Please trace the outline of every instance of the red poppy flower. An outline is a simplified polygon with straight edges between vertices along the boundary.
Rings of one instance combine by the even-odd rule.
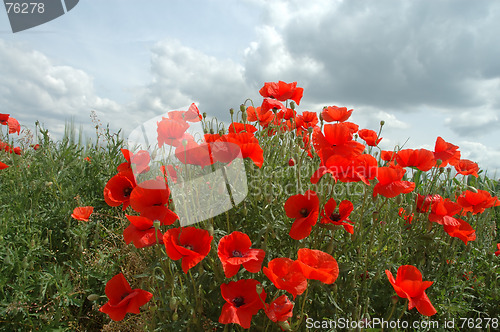
[[[353,109],[349,110],[345,107],[330,106],[328,107],[323,108],[321,115],[324,121],[327,122],[331,122],[335,121],[342,122],[346,121],[351,115],[353,111]]]
[[[396,153],[396,161],[399,167],[415,167],[420,170],[425,172],[429,170],[435,166],[436,162],[434,158],[434,154],[432,151],[424,149],[419,149],[415,150],[411,149],[404,149]]]
[[[402,207],[400,207],[400,208],[398,211],[398,215],[404,219],[405,221],[405,225],[410,225],[412,222],[414,217],[414,213],[409,214],[409,212],[407,212],[407,210]]]
[[[71,215],[72,218],[82,221],[89,221],[89,218],[92,213],[93,213],[94,207],[90,206],[86,206],[84,207],[78,207],[74,209],[72,214]]]
[[[263,272],[274,285],[279,289],[285,290],[292,294],[294,298],[298,295],[300,295],[307,289],[307,280],[303,273],[301,268],[298,263],[289,258],[275,258],[268,263],[268,267],[263,267]]]
[[[296,218],[289,233],[290,237],[296,240],[301,240],[309,235],[318,218],[319,212],[319,199],[317,195],[314,191],[308,190],[304,195],[300,194],[289,197],[285,203],[284,207],[286,214],[289,218]]]
[[[259,123],[262,127],[266,128],[271,121],[272,121],[274,117],[274,113],[269,109],[263,111],[261,107],[254,108],[253,106],[249,106],[246,111],[247,111],[247,120],[250,122],[259,121]]]
[[[433,283],[432,281],[423,281],[421,272],[415,267],[411,265],[403,265],[398,268],[396,279],[395,280],[390,270],[385,270],[387,276],[394,289],[399,297],[406,298],[408,299],[408,309],[410,310],[416,307],[421,314],[428,316],[432,316],[437,312],[431,303],[425,292],[426,289],[430,287]]]
[[[416,211],[422,213],[427,213],[431,207],[433,203],[440,202],[443,198],[439,195],[438,194],[432,195],[423,195],[417,194],[416,203]]]
[[[32,145],[32,146],[34,150],[38,150],[40,147],[40,145],[38,144],[34,144],[36,145]]]
[[[312,176],[310,180],[313,184],[317,183],[322,176],[327,173],[331,174],[335,181],[339,180],[342,182],[357,182],[361,181],[367,185],[371,184],[367,181],[374,179],[377,173],[378,167],[377,160],[372,156],[368,154],[363,154],[347,158],[340,155],[333,155],[326,161],[325,166],[321,166]]]
[[[149,171],[149,167],[148,165],[150,161],[150,156],[148,151],[141,150],[136,153],[132,153],[127,149],[120,149],[126,161],[118,166],[117,169],[119,171],[132,170],[134,174],[138,174],[143,173]]]
[[[107,183],[104,189],[104,198],[106,203],[110,206],[118,206],[123,204],[123,211],[127,208],[130,203],[130,195],[133,190],[136,186],[135,177],[131,171],[124,171],[120,172],[111,178]]]
[[[20,125],[18,121],[15,118],[9,117],[7,121],[7,124],[9,128],[9,134],[16,133],[16,131],[19,136],[20,130]]]
[[[460,153],[458,150],[459,147],[445,141],[440,137],[438,137],[435,144],[434,155],[435,160],[441,159],[441,163],[438,167],[444,167],[449,164],[456,165],[460,159]]]
[[[13,147],[8,144],[4,142],[0,141],[0,151],[2,151],[2,150],[6,152],[12,153],[13,151]]]
[[[10,114],[4,114],[0,113],[0,124],[5,125],[7,125],[7,122],[9,118]]]
[[[307,128],[316,126],[318,122],[318,118],[316,112],[311,112],[305,111],[300,115],[296,116],[295,121],[296,119],[296,125],[298,129],[308,130],[307,129]]]
[[[168,112],[168,118],[171,119],[183,121],[193,122],[197,122],[201,121],[202,117],[196,104],[192,103],[187,111],[172,111]]]
[[[0,161],[0,170],[5,169],[9,167],[8,165]]]
[[[252,318],[260,309],[264,308],[264,303],[267,293],[263,290],[259,295],[257,292],[256,287],[261,284],[256,280],[252,279],[243,279],[238,281],[225,284],[221,284],[221,292],[222,296],[226,302],[223,306],[219,319],[219,323],[224,324],[234,323],[239,325],[246,329],[250,328]]]
[[[498,250],[494,253],[496,256],[500,256],[500,243],[497,243],[497,248]]]
[[[225,163],[229,163],[233,160],[238,157],[242,158],[242,153],[239,145],[235,141],[231,141],[231,137],[228,135],[219,135],[219,137],[214,140],[211,136],[212,141],[209,143],[211,151],[214,161]]]
[[[292,158],[290,158],[288,162],[288,164],[291,168],[292,167],[295,165],[295,160]]]
[[[290,301],[290,299],[286,295],[282,295],[268,305],[266,303],[265,312],[269,319],[274,322],[283,322],[292,317],[293,315],[293,311],[294,303]]]
[[[98,310],[107,314],[113,321],[121,321],[125,317],[126,313],[140,314],[140,307],[149,302],[152,297],[152,293],[139,289],[132,289],[121,272],[108,281],[105,288],[105,293],[109,300],[106,304]]]
[[[265,115],[266,118],[270,116],[271,115],[272,117],[274,114],[273,110],[277,110],[286,111],[286,107],[279,101],[275,99],[269,98],[264,98],[264,99],[261,105],[261,114]],[[270,119],[272,122],[273,117]],[[268,113],[272,113],[269,115]]]
[[[228,134],[228,141],[236,144],[240,147],[242,156],[242,158],[250,158],[258,168],[262,167],[264,161],[263,156],[263,150],[260,146],[259,142],[256,137],[252,134],[247,132],[241,132],[236,134]]]
[[[477,163],[471,161],[466,159],[460,159],[454,166],[455,170],[460,174],[465,175],[472,175],[476,177],[477,179],[478,175],[479,167]]]
[[[373,198],[380,194],[385,197],[391,198],[399,195],[409,193],[415,189],[415,183],[408,181],[403,181],[401,180],[405,172],[405,170],[401,168],[383,167],[379,167],[378,170],[377,178],[379,182],[374,186],[373,193]]]
[[[177,146],[175,151],[175,155],[179,161],[180,161],[184,164],[198,165],[202,167],[213,164],[213,159],[210,148],[210,144],[204,143],[199,144],[193,139],[183,139],[183,143]]]
[[[468,241],[474,241],[476,238],[476,234],[474,229],[467,222],[463,220],[458,218],[459,225],[455,226],[447,225],[443,225],[443,227],[444,231],[448,233],[451,237],[456,237],[463,241],[467,246]]]
[[[177,183],[177,169],[180,167],[178,166],[177,165],[175,169],[173,165],[167,165],[167,167],[166,168],[163,164],[161,167],[160,165],[160,170],[165,178],[166,180],[168,176],[169,178],[169,180],[167,182],[171,179],[173,183]]]
[[[248,132],[254,134],[257,130],[258,129],[254,126],[250,124],[246,124],[234,122],[229,125],[228,132],[231,133]]]
[[[428,217],[429,221],[437,223],[443,225],[455,226],[459,226],[460,222],[455,218],[453,216],[457,214],[461,211],[462,207],[458,204],[454,202],[447,198],[438,201],[432,204],[431,211]]]
[[[288,84],[280,80],[278,83],[273,82],[269,82],[265,83],[263,87],[259,91],[260,95],[264,97],[270,97],[276,99],[280,101],[285,101],[289,99],[293,100],[298,106],[300,103],[300,101],[303,95],[303,88],[297,87],[297,82],[289,83]]]
[[[137,216],[126,215],[127,219],[130,221],[130,225],[123,231],[124,240],[127,245],[132,241],[136,248],[142,248],[151,246],[156,244],[157,242],[155,233],[155,229],[153,225],[153,220],[145,217]],[[157,234],[159,243],[163,243],[163,235],[158,229]]]
[[[484,213],[485,209],[490,208],[496,206],[500,206],[500,200],[496,196],[492,197],[490,193],[484,190],[479,190],[478,188],[477,192],[474,192],[467,190],[461,193],[457,198],[457,203],[461,205],[463,209],[461,213],[463,215],[467,214],[467,212],[472,212],[473,214]]]
[[[321,220],[321,224],[331,224],[336,225],[343,226],[345,230],[351,234],[353,234],[353,222],[348,218],[350,214],[353,210],[353,204],[348,200],[343,200],[339,205],[339,211],[337,214],[335,211],[337,205],[336,201],[331,197],[325,205],[323,210],[321,213],[322,218]]]
[[[163,238],[167,254],[171,259],[176,260],[182,259],[182,263],[181,265],[184,272],[187,273],[189,269],[193,267],[206,257],[210,250],[213,236],[210,236],[208,230],[200,229],[193,227],[184,227],[182,228],[173,228],[164,233]]]
[[[395,160],[396,156],[396,152],[392,151],[381,150],[381,155],[380,155],[382,160],[387,161],[391,161]]]
[[[181,120],[175,119],[171,119],[162,117],[161,121],[157,123],[157,128],[158,138],[157,136],[158,143],[158,147],[161,148],[165,144],[173,146],[179,146],[180,142],[189,126],[187,122]]]
[[[375,131],[367,129],[361,129],[363,130],[359,130],[358,133],[359,137],[365,141],[368,146],[377,146],[382,139],[383,138],[378,138],[377,134]]]
[[[130,196],[130,204],[133,209],[141,214],[141,216],[154,220],[159,220],[162,225],[171,225],[179,218],[176,214],[168,208],[170,191],[166,183],[163,179],[149,180],[144,181],[135,187]]]
[[[365,148],[363,144],[352,140],[353,134],[349,126],[344,123],[338,123],[334,124],[326,124],[324,127],[324,135],[321,131],[319,127],[315,127],[312,134],[313,144],[314,147],[323,164],[333,155],[341,155],[344,157],[349,158],[361,154]]]
[[[337,261],[330,255],[322,251],[305,248],[298,249],[298,258],[297,262],[301,269],[304,276],[308,279],[318,280],[326,284],[331,284],[337,279],[339,272]]]
[[[21,155],[22,153],[21,148],[19,147],[15,147],[13,150],[14,153],[18,155]]]
[[[265,251],[261,249],[250,249],[252,244],[250,239],[247,234],[236,231],[228,235],[224,236],[220,241],[218,247],[218,255],[222,263],[224,272],[226,277],[230,278],[236,274],[239,270],[241,265],[248,271],[252,273],[256,273],[260,271],[265,255]]]

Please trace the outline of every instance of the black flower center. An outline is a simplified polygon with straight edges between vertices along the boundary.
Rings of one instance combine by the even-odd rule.
[[[232,256],[235,257],[243,257],[243,255],[240,251],[236,250],[235,249],[232,253]]]
[[[131,193],[133,188],[129,187],[127,187],[123,189],[123,193],[124,197],[129,197]]]
[[[237,297],[232,300],[232,301],[235,307],[239,307],[243,305],[244,303],[244,298],[242,297]]]
[[[306,208],[302,208],[300,211],[300,213],[303,217],[307,217],[309,213],[307,209]]]
[[[330,216],[330,220],[335,221],[335,222],[340,220],[341,219],[341,215],[338,213],[332,213]]]

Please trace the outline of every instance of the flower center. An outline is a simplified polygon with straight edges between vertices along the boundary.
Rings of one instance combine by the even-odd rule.
[[[193,250],[193,247],[191,245],[187,244],[183,246],[185,248],[189,250]]]
[[[335,222],[340,220],[341,218],[340,214],[338,213],[332,213],[330,216],[330,220],[335,221]]]
[[[232,253],[232,256],[235,257],[243,257],[243,255],[240,251],[236,250],[235,249]]]
[[[123,189],[123,193],[124,197],[129,197],[131,192],[132,192],[132,189],[134,188],[128,187]]]
[[[302,208],[300,211],[300,213],[303,217],[307,217],[308,215],[309,214],[307,209],[306,208]]]
[[[235,307],[239,307],[243,305],[244,303],[244,298],[242,297],[237,297],[233,299],[232,302],[233,303]]]

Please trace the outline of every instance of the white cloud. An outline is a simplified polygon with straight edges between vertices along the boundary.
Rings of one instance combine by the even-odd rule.
[[[55,65],[42,53],[28,49],[16,43],[11,43],[0,40],[0,75],[2,79],[0,83],[0,101],[2,105],[2,112],[11,114],[15,117],[24,125],[32,125],[37,119],[49,128],[55,128],[55,135],[61,135],[63,131],[60,125],[73,116],[76,122],[90,122],[89,117],[91,109],[95,109],[107,114],[118,112],[120,108],[118,104],[108,99],[99,97],[94,90],[93,78],[81,70],[67,66]]]

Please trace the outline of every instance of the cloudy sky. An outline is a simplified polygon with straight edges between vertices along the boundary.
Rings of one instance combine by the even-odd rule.
[[[260,104],[258,91],[264,82],[276,81],[296,82],[306,90],[298,111],[320,111],[323,106],[337,105],[355,109],[352,119],[362,127],[378,130],[380,119],[385,121],[381,147],[389,149],[408,140],[405,147],[433,149],[437,135],[460,147],[462,157],[476,161],[492,175],[497,170],[500,175],[500,28],[500,2],[456,0],[380,0],[318,1],[214,0],[133,1],[129,0],[84,0],[68,13],[43,25],[13,34],[5,11],[0,10],[0,113],[9,113],[30,129],[38,118],[56,137],[62,132],[65,121],[72,120],[91,134],[90,110],[95,110],[103,123],[109,123],[112,129],[122,128],[126,134],[146,120],[197,101],[202,112],[226,121],[229,107],[237,108],[248,97]]]

